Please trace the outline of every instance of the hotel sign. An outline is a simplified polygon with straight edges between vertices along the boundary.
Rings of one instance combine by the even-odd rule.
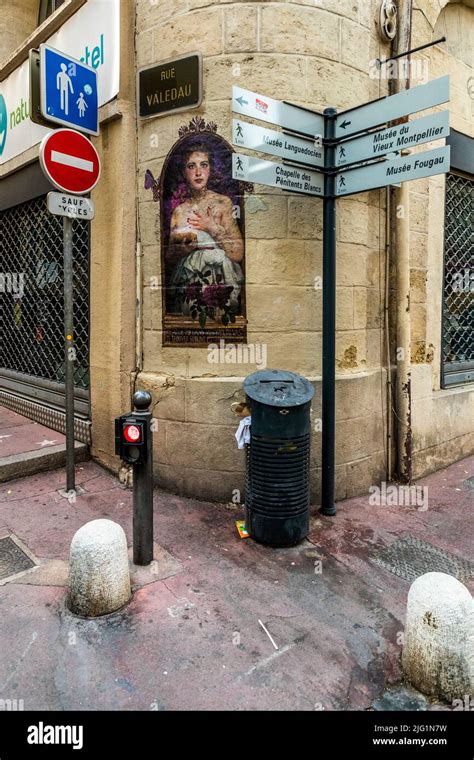
[[[202,101],[202,57],[200,53],[193,53],[140,69],[137,76],[138,110],[139,118],[148,118],[189,109],[199,107]]]

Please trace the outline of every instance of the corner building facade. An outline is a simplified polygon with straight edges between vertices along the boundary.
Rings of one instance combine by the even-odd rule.
[[[30,47],[79,18],[87,6],[100,5],[120,14],[116,56],[117,92],[100,107],[101,135],[93,140],[101,155],[103,174],[93,194],[97,216],[90,226],[89,323],[86,358],[88,382],[78,389],[77,410],[95,458],[115,471],[113,417],[130,409],[132,391],[143,387],[153,394],[155,477],[157,485],[188,496],[228,502],[243,487],[245,460],[234,439],[237,422],[230,405],[241,399],[243,378],[264,366],[299,372],[315,384],[311,472],[312,503],[318,504],[321,456],[322,284],[322,200],[256,184],[248,187],[232,181],[232,110],[232,85],[320,112],[331,105],[340,111],[389,94],[390,80],[375,68],[374,59],[391,56],[390,43],[381,39],[378,24],[380,3],[370,0],[301,0],[297,2],[210,2],[206,0],[86,0],[68,0],[36,29],[36,5],[28,22],[25,3],[21,5],[22,40],[15,52],[2,40],[3,78],[13,75]],[[410,304],[409,309],[411,468],[416,478],[473,452],[474,383],[472,253],[469,235],[473,177],[473,50],[474,10],[471,4],[431,0],[414,0],[411,17],[411,48],[446,36],[447,41],[413,54],[410,61],[411,87],[449,73],[451,102],[411,118],[447,108],[450,112],[451,173],[410,182],[405,214],[409,225]],[[384,188],[337,200],[336,499],[366,493],[369,486],[388,479],[397,469],[395,390],[399,348],[397,344],[397,242],[387,208],[388,195]],[[137,108],[137,71],[197,53],[202,57],[202,104],[142,119]],[[193,213],[186,190],[196,180],[196,162],[208,156],[208,185],[220,224],[232,239],[232,251],[201,229],[200,250],[186,268],[174,257],[172,230]],[[39,156],[37,142],[0,165],[2,216],[10,224],[19,206],[43,198],[46,188],[38,183],[36,197],[26,188]],[[19,397],[61,411],[61,376],[39,377],[39,385],[57,395],[38,399],[5,357],[2,404]],[[233,285],[234,304],[196,298],[196,269],[210,281],[206,285]],[[160,85],[159,107],[166,106],[166,90]],[[423,150],[444,144],[440,141],[414,149]],[[10,2],[6,14],[20,11]]]

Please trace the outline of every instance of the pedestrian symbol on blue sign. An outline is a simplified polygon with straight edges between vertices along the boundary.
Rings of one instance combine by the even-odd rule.
[[[96,70],[86,64],[48,46],[43,44],[40,48],[41,94],[41,112],[44,118],[63,126],[68,126],[89,134],[99,134],[98,125],[98,105],[97,74]]]

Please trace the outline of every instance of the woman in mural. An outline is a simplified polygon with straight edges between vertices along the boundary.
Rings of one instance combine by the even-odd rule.
[[[209,183],[212,178],[214,166],[212,149],[203,141],[194,141],[187,147],[182,156],[181,174],[186,184],[188,197],[173,209],[170,224],[170,233],[167,257],[171,270],[170,284],[175,300],[180,302],[182,313],[189,311],[189,301],[179,297],[184,292],[192,296],[190,286],[206,286],[206,291],[212,296],[214,286],[227,286],[227,303],[237,308],[243,280],[243,273],[240,263],[244,255],[244,246],[241,233],[233,214],[233,205],[230,196],[209,189]]]

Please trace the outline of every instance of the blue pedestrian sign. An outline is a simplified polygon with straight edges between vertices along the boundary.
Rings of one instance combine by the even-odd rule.
[[[88,134],[98,135],[98,104],[97,71],[83,63],[43,43],[40,47],[40,68],[41,114],[47,120],[67,127],[71,127]]]

